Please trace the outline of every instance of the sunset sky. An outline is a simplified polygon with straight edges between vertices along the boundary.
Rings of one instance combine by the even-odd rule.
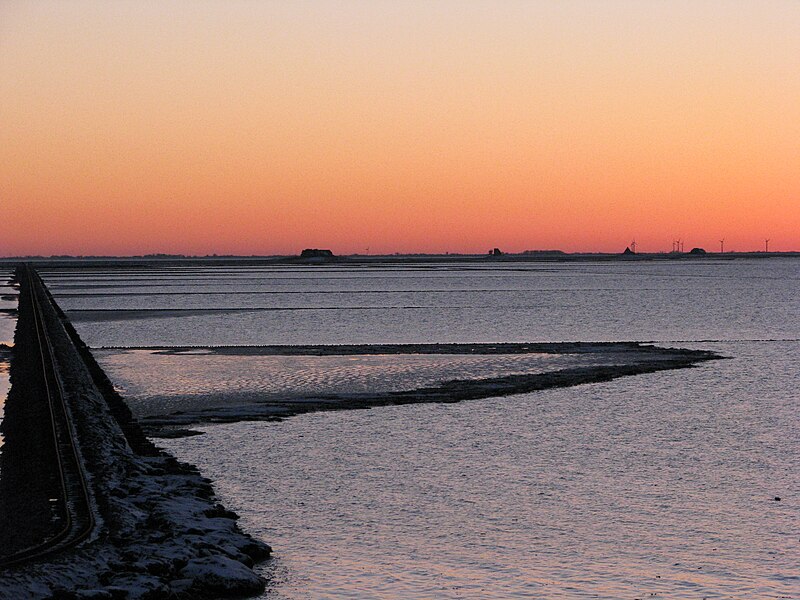
[[[188,253],[284,254],[315,246],[338,252],[484,252],[496,245],[507,251],[552,248],[574,251],[620,251],[635,238],[640,251],[670,250],[674,238],[715,251],[724,236],[726,250],[764,249],[800,250],[800,1],[425,1],[65,1],[0,1],[0,255]]]

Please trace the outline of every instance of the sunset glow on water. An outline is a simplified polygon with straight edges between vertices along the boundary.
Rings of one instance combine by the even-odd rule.
[[[204,411],[338,394],[372,393],[434,385],[443,381],[561,368],[617,358],[561,355],[470,355],[275,356],[256,352],[267,344],[349,344],[531,341],[540,340],[654,340],[661,346],[711,349],[726,357],[694,368],[639,375],[608,382],[444,405],[425,404],[299,415],[278,423],[194,424],[204,435],[157,442],[213,479],[224,503],[241,514],[243,526],[275,547],[275,557],[258,569],[270,581],[266,598],[577,598],[707,597],[747,599],[797,596],[797,499],[800,489],[796,399],[800,265],[796,258],[763,260],[497,265],[485,268],[476,265],[174,268],[146,271],[65,269],[44,271],[45,280],[85,340],[93,347],[125,346],[129,349],[95,350],[96,357],[139,416]],[[191,346],[191,350],[146,350],[139,346]]]

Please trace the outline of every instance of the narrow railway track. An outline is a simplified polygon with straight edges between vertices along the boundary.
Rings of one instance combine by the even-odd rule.
[[[35,545],[12,554],[0,557],[0,568],[14,567],[59,553],[84,541],[94,532],[96,525],[92,497],[84,465],[79,452],[75,429],[58,370],[53,343],[46,326],[38,288],[41,284],[34,270],[28,267],[26,276],[36,334],[35,339],[41,360],[41,375],[46,393],[52,432],[54,454],[60,487],[60,497],[52,499],[59,512],[60,527],[48,538]]]

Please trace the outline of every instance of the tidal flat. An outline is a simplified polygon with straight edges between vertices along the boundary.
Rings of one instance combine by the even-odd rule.
[[[583,597],[794,597],[800,585],[796,571],[800,453],[796,397],[799,375],[791,357],[800,351],[800,262],[796,258],[717,260],[711,258],[687,262],[374,265],[191,268],[75,270],[54,269],[43,274],[55,297],[97,357],[135,412],[158,419],[177,418],[204,435],[157,442],[210,477],[224,503],[241,515],[241,527],[272,545],[275,556],[261,567],[271,598]],[[477,381],[585,367],[599,356],[544,353],[389,353],[387,346],[561,344],[574,342],[641,344],[723,356],[728,360],[699,361],[693,368],[654,371],[616,379],[459,402],[417,403],[358,411],[306,412],[285,420],[212,424],[197,412],[270,403],[402,393],[446,386],[447,381]],[[320,347],[360,347],[357,353],[308,351]]]

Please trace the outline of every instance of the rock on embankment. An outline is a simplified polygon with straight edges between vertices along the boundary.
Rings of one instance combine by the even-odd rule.
[[[269,556],[270,547],[239,530],[236,515],[217,503],[210,481],[202,477],[195,467],[179,462],[170,455],[147,447],[134,420],[120,423],[118,399],[106,397],[87,363],[56,308],[48,301],[42,301],[46,323],[52,339],[67,401],[78,433],[81,453],[91,477],[90,483],[96,505],[98,530],[89,542],[47,561],[7,569],[0,574],[0,599],[37,598],[196,598],[253,595],[263,591],[265,583],[250,567]],[[42,285],[39,297],[46,298]]]

